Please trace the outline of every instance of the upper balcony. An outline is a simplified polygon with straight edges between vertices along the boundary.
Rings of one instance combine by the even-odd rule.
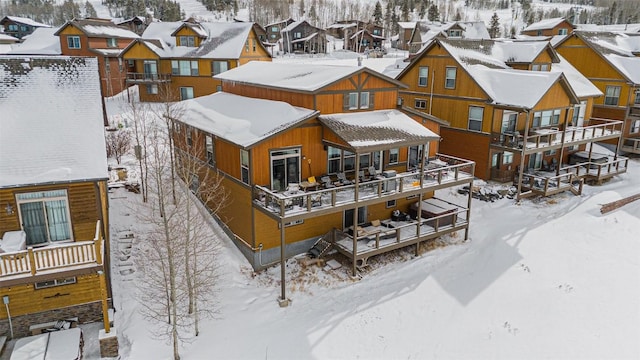
[[[104,242],[100,232],[100,220],[96,225],[96,232],[93,240],[51,245],[37,248],[29,247],[25,250],[4,253],[0,254],[0,286],[7,286],[9,282],[16,283],[42,275],[65,271],[77,270],[95,267],[102,268],[104,261]]]
[[[143,73],[127,73],[127,77],[126,81],[130,84],[145,84],[162,83],[166,83],[171,82],[171,74]]]
[[[615,120],[592,118],[587,126],[580,127],[568,126],[563,129],[556,127],[550,127],[534,129],[530,129],[526,137],[518,131],[512,132],[496,133],[492,133],[492,145],[515,149],[521,152],[524,148],[524,153],[527,154],[556,149],[569,146],[612,139],[622,136],[623,122]]]
[[[473,180],[475,162],[445,155],[439,154],[428,161],[422,174],[417,170],[396,174],[390,177],[379,175],[365,181],[358,181],[348,185],[330,186],[324,186],[320,189],[309,191],[300,190],[279,192],[271,190],[267,187],[256,185],[253,190],[253,198],[254,206],[273,218],[279,220],[293,221],[342,211],[353,208],[415,195],[422,193],[469,183]]]

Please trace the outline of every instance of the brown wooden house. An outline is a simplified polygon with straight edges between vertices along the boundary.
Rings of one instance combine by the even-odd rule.
[[[76,318],[80,323],[107,320],[107,303],[111,297],[109,257],[109,225],[107,191],[107,167],[103,123],[103,109],[98,76],[98,64],[96,58],[19,56],[0,57],[0,70],[5,76],[0,86],[0,104],[3,114],[2,130],[0,134],[0,263],[0,295],[8,300],[8,306],[0,308],[0,334],[18,337],[31,335],[30,326],[57,320]]]
[[[308,54],[325,53],[327,52],[327,43],[326,32],[324,29],[318,28],[310,24],[305,20],[301,20],[290,23],[289,25],[282,29],[281,34],[282,50],[286,53],[304,53]]]
[[[186,22],[156,22],[149,24],[142,38],[135,41],[122,51],[120,56],[129,69],[127,83],[140,85],[140,101],[163,101],[163,99],[182,100],[210,94],[219,90],[221,84],[213,76],[251,61],[271,61],[271,56],[257,36],[252,23],[208,23]]]
[[[410,50],[410,42],[417,25],[417,22],[398,22],[399,33],[393,37],[391,42],[392,46],[400,50]]]
[[[274,22],[266,25],[264,27],[267,37],[266,41],[272,44],[277,44],[282,37],[282,30],[292,23],[296,21],[291,18],[287,18],[289,19]]]
[[[545,19],[530,25],[521,30],[520,34],[530,36],[544,36],[567,35],[571,33],[576,27],[570,22],[564,18],[553,18],[549,19]]]
[[[473,180],[473,162],[436,153],[439,136],[428,128],[440,126],[426,117],[396,110],[397,90],[403,85],[367,68],[253,62],[216,76],[222,80],[223,92],[184,102],[185,110],[174,136],[176,145],[184,155],[197,146],[207,147],[200,159],[208,164],[207,171],[224,175],[224,186],[232,195],[233,201],[217,216],[254,268],[261,269],[285,257],[309,251],[320,238],[351,259],[354,273],[358,266],[364,266],[369,257],[401,247],[413,245],[453,231],[464,230],[467,237],[470,198],[457,205],[430,199],[436,190],[469,183]],[[419,212],[431,202],[445,208],[443,214],[433,215],[424,233],[416,232],[417,219],[391,217],[395,209],[399,213]],[[353,231],[353,223],[368,231]],[[428,217],[424,211],[422,222]]]
[[[28,18],[13,16],[5,16],[0,20],[0,24],[3,28],[3,33],[15,37],[13,38],[21,39],[25,36],[31,34],[35,29],[40,28],[50,28],[51,26],[46,24],[40,23]]]
[[[593,109],[593,116],[624,121],[623,140],[621,149],[626,152],[640,154],[640,72],[640,36],[609,32],[590,32],[576,31],[555,45],[556,50],[597,87],[605,95],[595,101]]]
[[[98,58],[102,93],[104,97],[110,97],[123,91],[126,87],[126,68],[118,57],[120,51],[126,47],[135,39],[139,37],[137,34],[125,28],[117,26],[109,19],[93,19],[76,19],[69,21],[59,28],[55,35],[59,36],[61,55],[76,56],[94,56]]]
[[[579,193],[582,187],[571,185],[583,177],[599,181],[626,171],[626,158],[616,157],[607,158],[605,164],[594,174],[570,163],[569,155],[591,142],[620,139],[622,122],[590,118],[589,105],[601,93],[587,84],[579,88],[579,96],[576,90],[579,81],[585,82],[575,70],[571,74],[571,79],[560,69],[553,69],[552,65],[561,62],[547,44],[457,40],[436,39],[426,46],[398,76],[410,88],[399,91],[404,105],[448,121],[450,126],[441,128],[441,151],[460,157],[473,159],[477,164],[476,174],[479,178],[514,182],[521,191],[518,196],[538,194],[547,195],[567,190]]]

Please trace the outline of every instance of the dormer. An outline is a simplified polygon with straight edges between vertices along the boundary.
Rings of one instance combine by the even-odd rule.
[[[464,29],[459,25],[456,23],[448,29],[446,31],[447,37],[452,38],[462,38],[464,33]]]
[[[180,26],[170,35],[176,38],[176,46],[195,47],[199,47],[203,41],[207,38],[207,32],[199,23],[185,22]]]

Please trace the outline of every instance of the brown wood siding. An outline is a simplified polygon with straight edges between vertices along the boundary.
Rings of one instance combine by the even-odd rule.
[[[12,316],[17,316],[65,307],[76,304],[80,304],[97,301],[101,299],[99,276],[95,274],[76,276],[76,283],[39,289],[35,289],[34,284],[26,284],[0,288],[3,295],[9,295],[10,299],[10,311]],[[7,313],[4,306],[0,308],[0,318],[7,319]]]
[[[225,190],[228,191],[230,200],[228,204],[222,208],[219,214],[220,219],[225,222],[232,232],[252,246],[253,227],[252,222],[252,208],[251,189],[247,186],[241,184],[236,180],[225,178],[222,183]]]
[[[99,195],[97,193],[95,183],[90,182],[59,185],[37,186],[25,188],[5,189],[0,189],[0,198],[3,204],[11,203],[14,209],[14,215],[7,215],[5,210],[0,211],[0,236],[7,231],[13,231],[22,229],[19,220],[18,209],[15,194],[19,193],[67,189],[68,201],[74,239],[78,241],[91,240],[95,238],[96,221],[102,217],[101,213],[106,210],[106,203],[101,210]]]
[[[266,88],[243,84],[240,84],[227,81],[223,81],[223,91],[230,93],[249,97],[286,102],[293,106],[303,107],[309,109],[314,109],[314,95],[305,93],[296,93],[290,91]]]
[[[441,127],[441,134],[443,139],[440,144],[440,149],[441,153],[472,160],[476,162],[475,175],[482,179],[488,179],[488,169],[490,164],[489,153],[490,136],[485,134],[460,130],[447,127]]]
[[[550,29],[542,29],[540,33],[538,30],[524,31],[521,32],[522,35],[537,36],[550,36],[559,35],[559,29],[566,29],[568,35],[573,31],[573,27],[566,21],[561,22],[561,23]]]
[[[216,166],[222,171],[230,175],[239,180],[241,178],[240,163],[240,149],[234,144],[230,143],[226,141],[217,139],[215,143],[216,147]]]
[[[613,119],[620,120],[624,120],[626,117],[626,108],[608,107],[610,106],[595,105],[593,108],[593,117],[598,118]]]
[[[147,47],[138,42],[133,45],[125,52],[122,54],[122,58],[126,60],[143,60],[158,60],[159,58],[157,54],[156,54]],[[143,65],[142,61],[136,63],[136,72],[143,72]]]
[[[545,94],[535,106],[532,111],[538,111],[552,109],[562,108],[570,106],[574,106],[570,102],[569,94],[568,94],[566,89],[562,86],[560,82],[556,82]]]

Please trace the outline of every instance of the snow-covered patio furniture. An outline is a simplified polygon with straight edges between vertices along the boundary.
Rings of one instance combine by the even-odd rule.
[[[0,253],[9,252],[15,252],[26,249],[26,233],[21,230],[17,231],[9,231],[4,233],[2,240],[0,240]]]

